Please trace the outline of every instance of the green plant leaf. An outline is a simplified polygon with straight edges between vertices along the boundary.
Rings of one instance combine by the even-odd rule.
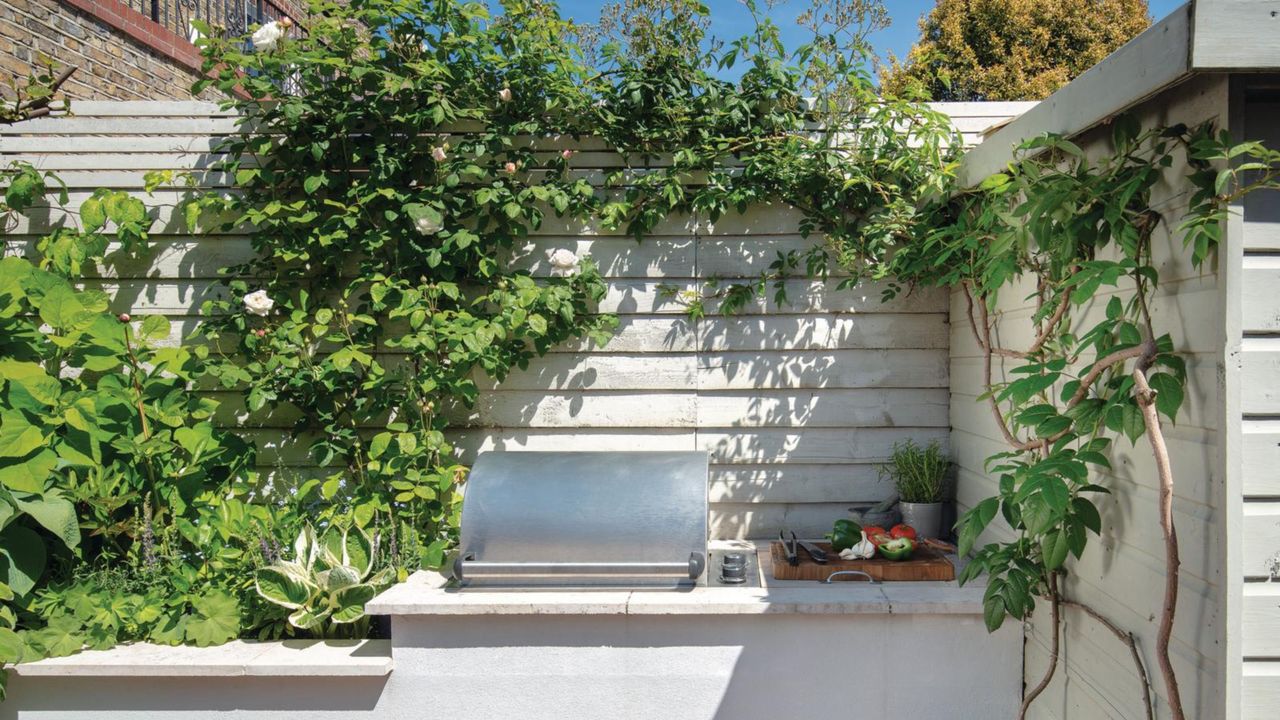
[[[376,590],[372,584],[361,584],[345,588],[334,595],[334,602],[335,608],[330,619],[336,624],[341,624],[354,622],[365,616],[364,606],[376,595]]]
[[[1041,544],[1043,559],[1047,568],[1053,570],[1060,568],[1064,563],[1070,548],[1067,533],[1061,530],[1057,530],[1046,535]]]
[[[47,495],[43,497],[29,500],[16,499],[16,505],[71,549],[78,547],[80,540],[80,530],[74,505],[63,497]]]
[[[24,654],[25,648],[25,644],[19,635],[14,630],[7,628],[0,628],[0,663],[7,664],[11,664],[20,662]]]
[[[1176,420],[1177,413],[1184,399],[1184,390],[1181,382],[1171,374],[1161,372],[1153,373],[1147,378],[1151,387],[1156,393],[1155,403],[1157,410],[1172,422]]]
[[[296,609],[308,604],[317,589],[305,578],[285,568],[273,566],[259,569],[255,575],[255,585],[259,594],[272,603],[291,609]]]
[[[365,577],[371,572],[374,560],[374,547],[369,535],[359,527],[352,527],[343,532],[342,564],[353,568],[357,576],[357,582]]]
[[[0,573],[3,573],[3,580],[17,596],[24,596],[31,592],[44,571],[47,557],[43,539],[34,531],[27,527],[17,524],[10,524],[0,535]]]
[[[983,616],[985,625],[989,632],[994,632],[999,629],[1002,625],[1006,616],[1006,609],[1004,600],[996,593],[992,593],[989,586],[983,602]]]
[[[43,657],[60,657],[78,652],[87,644],[82,623],[74,617],[66,614],[59,614],[49,619],[46,627],[27,633],[26,638],[29,644],[41,649]]]
[[[308,608],[301,608],[289,615],[288,622],[295,627],[305,630],[309,630],[318,626],[328,618],[331,611],[328,608],[320,611],[314,611]]]
[[[238,601],[228,593],[218,590],[207,593],[193,601],[193,612],[188,616],[185,628],[185,640],[202,647],[224,643],[238,636],[240,631],[240,609]]]
[[[27,419],[24,413],[17,411],[0,412],[0,457],[22,457],[27,455],[44,444],[45,436],[41,429],[31,424]]]
[[[158,315],[152,315],[146,317],[140,325],[139,330],[140,336],[145,339],[154,341],[168,339],[171,327],[170,322],[166,317]]]

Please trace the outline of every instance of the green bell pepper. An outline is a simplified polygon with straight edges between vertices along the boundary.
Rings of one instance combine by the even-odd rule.
[[[879,545],[878,550],[882,556],[890,560],[905,560],[910,558],[914,550],[914,544],[909,538],[901,537]]]
[[[831,541],[833,550],[837,553],[852,547],[861,541],[862,530],[860,524],[848,519],[839,519],[834,524],[833,531],[825,536]]]

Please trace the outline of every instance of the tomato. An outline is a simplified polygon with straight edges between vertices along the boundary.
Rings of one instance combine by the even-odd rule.
[[[913,541],[917,539],[917,532],[911,526],[903,524],[897,524],[889,531],[889,535],[894,539],[902,538],[904,537]]]
[[[878,545],[893,539],[888,532],[882,526],[866,526],[861,529],[866,533],[869,540],[874,544]]]

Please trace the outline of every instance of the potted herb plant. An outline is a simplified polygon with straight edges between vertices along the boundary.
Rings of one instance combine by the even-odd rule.
[[[920,538],[936,538],[941,535],[944,485],[944,477],[950,464],[936,440],[922,448],[912,440],[895,443],[889,463],[881,467],[881,476],[893,482],[898,494],[903,523],[915,529]]]

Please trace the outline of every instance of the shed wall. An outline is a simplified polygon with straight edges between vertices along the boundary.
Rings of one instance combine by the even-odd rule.
[[[1232,538],[1239,551],[1234,557],[1242,586],[1238,617],[1233,618],[1233,629],[1238,629],[1239,644],[1233,649],[1232,662],[1242,662],[1239,684],[1241,716],[1250,720],[1275,717],[1280,701],[1280,581],[1280,511],[1280,192],[1249,195],[1242,205],[1243,219],[1232,227],[1241,230],[1235,243],[1240,249],[1231,259],[1239,277],[1234,287],[1239,305],[1238,322],[1232,324],[1237,351],[1231,371],[1237,374],[1227,420],[1238,428],[1237,483],[1232,486],[1231,502],[1240,504],[1239,522]],[[1263,140],[1271,148],[1280,147],[1280,86],[1274,76],[1249,78],[1241,83],[1244,138]]]
[[[1225,337],[1222,328],[1223,304],[1216,266],[1194,269],[1179,237],[1170,235],[1187,207],[1186,168],[1177,162],[1153,193],[1153,205],[1167,220],[1152,241],[1161,282],[1152,307],[1157,333],[1169,332],[1188,363],[1188,395],[1176,424],[1165,428],[1177,479],[1173,511],[1181,543],[1182,565],[1179,603],[1171,651],[1188,717],[1221,717],[1223,670],[1223,537],[1220,373]],[[1158,481],[1150,449],[1142,439],[1136,447],[1118,439],[1111,457],[1113,470],[1096,479],[1115,493],[1099,502],[1104,529],[1102,537],[1092,537],[1084,558],[1072,562],[1064,595],[1090,605],[1136,636],[1153,683],[1159,717],[1168,716],[1154,653],[1164,582],[1164,553],[1157,512]],[[1128,652],[1107,630],[1075,609],[1065,609],[1062,658],[1053,683],[1031,708],[1031,718],[1143,718],[1142,692]],[[983,470],[986,457],[1007,449],[988,408],[977,400],[982,391],[982,358],[965,316],[965,301],[959,292],[951,295],[951,445],[959,466],[957,500],[963,509],[996,492],[995,478]],[[1205,75],[1159,95],[1134,110],[1144,127],[1213,121],[1226,127],[1227,80]],[[1015,349],[1028,347],[1033,336],[1029,298],[1034,288],[1026,283],[1003,290],[997,310],[1001,325],[1000,346]],[[1024,673],[1028,688],[1038,683],[1047,666],[1051,636],[1048,607],[1041,604],[1027,628]],[[1104,288],[1081,316],[1079,328],[1087,328],[1103,318],[1110,296],[1130,289]],[[1110,151],[1110,130],[1105,126],[1075,139],[1086,152],[1097,157]],[[986,142],[1009,145],[1019,140],[1000,132]],[[995,359],[997,382],[1013,366]]]

